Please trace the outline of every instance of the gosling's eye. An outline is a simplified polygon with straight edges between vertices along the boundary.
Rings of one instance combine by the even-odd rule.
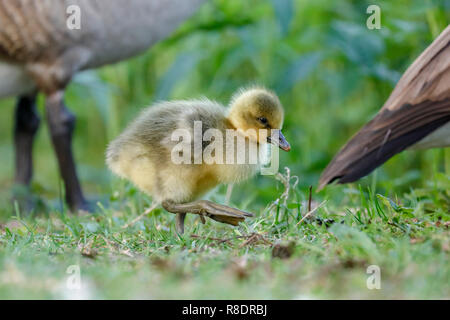
[[[259,117],[261,118],[258,118],[259,122],[260,122],[264,125],[266,125],[268,122],[267,118],[263,117]]]

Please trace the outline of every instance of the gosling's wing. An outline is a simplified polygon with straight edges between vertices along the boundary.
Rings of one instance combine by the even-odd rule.
[[[221,129],[224,124],[225,114],[224,116],[225,108],[221,105],[213,101],[204,99],[200,100],[187,100],[165,101],[157,103],[143,110],[139,116],[131,123],[118,139],[119,144],[137,144],[147,151],[147,156],[152,157],[156,161],[164,163],[170,160],[174,147],[178,150],[186,150],[190,149],[191,159],[191,163],[195,163],[194,154],[201,154],[205,145],[203,138],[205,131],[211,128],[216,128]],[[201,143],[193,143],[198,140]],[[194,149],[199,147],[199,151]]]
[[[443,125],[450,121],[450,26],[448,26],[432,44],[423,52],[407,70],[378,114],[357,133],[338,153],[323,172],[319,182],[319,190],[336,179],[340,183],[353,182],[368,174],[396,154],[411,146]]]

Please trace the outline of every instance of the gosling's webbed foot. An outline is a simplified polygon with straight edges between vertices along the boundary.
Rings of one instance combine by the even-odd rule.
[[[236,226],[241,222],[245,220],[246,217],[253,217],[253,214],[230,207],[205,200],[200,200],[195,202],[179,204],[169,201],[163,201],[162,206],[168,211],[177,214],[177,230],[181,235],[184,230],[184,218],[183,214],[189,213],[198,214],[202,217],[202,221],[204,222],[204,216],[208,217],[219,222],[225,223]]]
[[[227,206],[219,204],[210,201],[202,200],[206,203],[203,206],[207,213],[205,215],[216,221],[229,224],[235,226],[237,226],[240,222],[244,221],[246,217],[253,217],[254,215],[250,213],[243,211]]]

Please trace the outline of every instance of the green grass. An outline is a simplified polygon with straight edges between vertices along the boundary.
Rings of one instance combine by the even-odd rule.
[[[1,226],[0,243],[0,298],[72,298],[231,299],[274,299],[345,298],[362,299],[411,298],[430,299],[450,298],[450,271],[449,256],[450,246],[449,181],[444,179],[428,189],[411,191],[400,199],[393,199],[355,187],[339,188],[344,205],[336,206],[330,199],[312,215],[302,220],[308,210],[304,192],[294,187],[292,179],[288,198],[280,198],[259,211],[256,216],[235,228],[223,225],[208,219],[204,226],[197,217],[191,216],[187,218],[187,230],[183,236],[175,235],[173,214],[157,209],[127,228],[122,228],[137,217],[149,203],[148,199],[128,186],[115,191],[110,209],[99,206],[95,214],[78,217],[52,211],[47,215],[21,216],[20,212]],[[366,272],[368,265],[378,265],[381,270],[381,290],[369,290],[366,285],[368,276]],[[71,275],[66,272],[70,265],[80,266],[82,290],[71,290],[66,284]],[[317,205],[316,200],[324,196],[313,195],[313,206]],[[280,196],[283,190],[280,183]]]
[[[394,157],[368,177],[355,184],[329,187],[320,193],[313,193],[313,204],[322,204],[311,219],[301,220],[307,211],[309,185],[316,186],[320,174],[335,153],[385,102],[399,77],[407,67],[450,22],[450,1],[401,0],[397,1],[212,0],[170,38],[138,57],[122,63],[78,75],[67,90],[66,101],[78,118],[74,141],[74,149],[83,186],[90,200],[97,205],[94,215],[74,216],[61,209],[61,183],[45,122],[37,135],[34,153],[35,174],[31,189],[36,207],[32,213],[22,212],[11,205],[11,193],[27,195],[27,191],[14,188],[12,133],[13,99],[0,101],[0,155],[0,298],[387,298],[450,298],[449,238],[450,198],[450,150],[407,151]],[[258,176],[243,184],[234,186],[230,204],[257,214],[235,229],[209,220],[204,226],[195,216],[188,217],[186,233],[182,238],[174,234],[174,215],[158,209],[126,230],[122,227],[144,212],[152,201],[127,183],[113,179],[104,164],[105,147],[143,107],[161,99],[185,99],[204,95],[226,104],[235,89],[257,82],[276,91],[287,112],[283,132],[292,146],[291,152],[280,154],[280,165],[289,167],[298,182],[292,178],[289,197],[272,205],[284,192],[286,186],[272,177]],[[367,30],[365,9],[371,4],[381,5],[382,30]],[[80,291],[67,290],[67,269],[70,265],[79,265],[84,289]],[[368,290],[366,268],[373,263],[381,268],[381,290]],[[214,201],[226,203],[226,186],[221,186],[209,195]],[[287,259],[272,258],[272,251],[286,253]],[[39,97],[39,111],[43,115],[43,98]]]

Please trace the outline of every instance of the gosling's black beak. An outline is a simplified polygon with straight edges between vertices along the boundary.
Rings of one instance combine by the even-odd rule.
[[[270,143],[271,143],[277,146],[281,149],[285,151],[290,151],[291,148],[289,143],[288,143],[286,139],[282,133],[281,130],[276,130],[278,131],[273,130],[275,133],[271,136],[267,137],[267,142]]]

